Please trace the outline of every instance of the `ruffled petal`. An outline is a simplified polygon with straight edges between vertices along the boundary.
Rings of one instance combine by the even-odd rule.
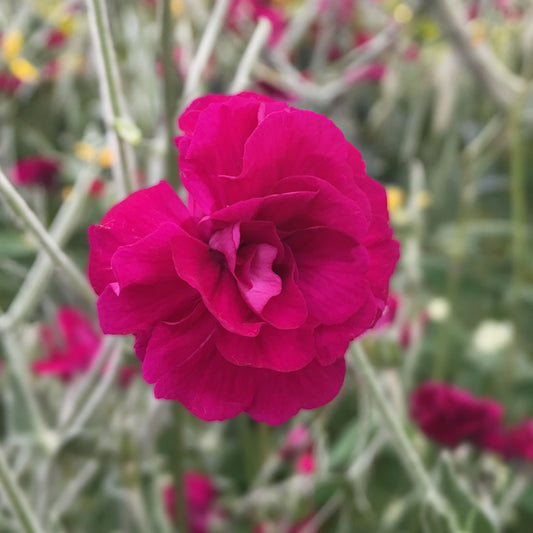
[[[233,334],[226,331],[220,331],[217,337],[217,347],[220,353],[230,362],[239,366],[249,366],[257,368],[264,368],[282,372],[289,372],[298,370],[309,364],[314,357],[314,346],[313,331],[308,328],[301,328],[293,330],[280,330],[265,324],[257,336],[251,338]]]
[[[217,324],[213,317],[209,314],[204,305],[200,302],[189,315],[180,321],[175,323],[163,322],[157,324],[151,334],[146,347],[146,354],[143,361],[143,377],[149,383],[156,383],[162,373],[182,365],[199,351],[203,350],[207,343],[212,343],[212,338],[217,329]]]
[[[199,299],[198,292],[177,277],[176,280],[171,282],[166,281],[147,285],[132,285],[122,289],[115,283],[108,285],[99,298],[97,304],[100,323],[103,332],[107,334],[130,334],[140,332],[150,328],[159,321],[177,320],[189,313],[191,308]]]
[[[253,398],[257,379],[256,370],[245,367],[238,367],[230,363],[217,352],[213,342],[208,342],[191,357],[179,365],[161,368],[162,371],[155,382],[154,393],[156,398],[178,400],[194,415],[206,421],[223,420],[230,418],[244,411],[250,404]],[[150,357],[147,350],[146,358]]]
[[[253,336],[257,335],[263,321],[253,314],[240,295],[235,279],[225,266],[218,261],[216,256],[211,252],[206,244],[184,232],[172,239],[172,250],[175,267],[181,277],[201,294],[204,303],[209,310],[227,330],[244,335]]]
[[[329,366],[321,366],[318,362],[314,361],[304,368],[295,372],[282,373],[264,370],[263,379],[257,384],[253,401],[247,410],[251,417],[259,421],[274,425],[281,424],[296,414],[301,409],[314,409],[331,401],[338,393],[344,381],[345,373],[345,359],[339,359]]]
[[[119,247],[112,257],[111,263],[115,279],[121,288],[134,284],[148,284],[174,280],[178,275],[174,266],[170,244],[171,238],[181,230],[175,223],[165,222],[153,232],[132,244]]]
[[[366,298],[366,278],[368,267],[368,256],[366,250],[344,234],[327,228],[311,228],[294,233],[286,242],[293,252],[298,270],[298,286],[306,300],[310,315],[316,319],[317,323],[334,324],[344,321],[360,307]]]
[[[374,325],[378,317],[382,312],[367,283],[367,297],[362,306],[351,316],[344,323],[329,325],[320,325],[314,330],[315,340],[315,347],[318,361],[323,365],[327,365],[344,356],[349,346],[350,342],[367,331]]]

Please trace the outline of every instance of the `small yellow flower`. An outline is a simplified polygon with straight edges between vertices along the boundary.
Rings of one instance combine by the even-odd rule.
[[[170,0],[170,8],[171,12],[174,17],[178,17],[182,15],[185,9],[185,5],[183,0]]]
[[[24,40],[23,35],[20,31],[17,30],[7,31],[2,40],[1,48],[2,54],[4,58],[8,63],[14,60],[19,54],[22,48]]]
[[[407,24],[412,20],[413,16],[413,11],[408,5],[400,3],[394,10],[393,13],[393,17],[398,24]]]
[[[66,200],[69,196],[72,190],[72,186],[66,186],[62,188],[61,193],[61,197],[63,201]]]
[[[75,17],[72,16],[72,14],[63,12],[58,14],[58,15],[53,17],[54,19],[53,21],[59,31],[68,36],[72,35],[75,31],[77,22]]]
[[[77,157],[82,160],[87,162],[91,162],[96,158],[97,154],[95,148],[91,144],[82,141],[77,143],[74,147],[74,152]]]
[[[9,66],[10,70],[14,76],[24,83],[33,83],[37,81],[39,77],[39,72],[37,68],[27,60],[21,57],[17,57],[11,61],[10,60]]]
[[[404,205],[405,197],[405,193],[402,188],[392,185],[386,187],[387,205],[389,212],[393,212],[398,210]]]
[[[112,152],[110,148],[108,147],[104,147],[98,154],[98,164],[103,168],[108,168],[111,166],[113,157],[112,156]]]

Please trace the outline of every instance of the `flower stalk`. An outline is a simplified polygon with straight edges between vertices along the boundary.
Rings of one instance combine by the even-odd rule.
[[[170,6],[170,0],[161,0],[161,15],[160,19],[161,33],[162,64],[163,68],[163,95],[165,119],[166,146],[165,157],[165,174],[166,178],[175,189],[179,184],[179,178],[176,163],[176,150],[174,145],[175,129],[175,110],[176,80],[172,49],[173,41],[173,21]]]
[[[47,286],[47,281],[52,275],[54,264],[46,252],[41,250],[6,312],[0,319],[0,331],[4,331],[21,322],[35,308]],[[49,229],[49,234],[59,247],[63,247],[76,228],[76,224],[84,208],[88,198],[88,191],[93,179],[95,171],[92,167],[87,167],[79,172],[79,176],[73,188],[68,197],[63,203]]]
[[[368,389],[370,394],[378,409],[392,441],[395,446],[407,472],[420,493],[425,496],[426,500],[445,520],[449,533],[461,533],[456,518],[448,503],[433,482],[429,474],[425,468],[418,454],[409,440],[405,431],[389,403],[381,388],[376,374],[360,342],[351,344],[350,350],[353,356],[354,366],[361,376]]]
[[[6,459],[2,450],[0,448],[0,484],[5,497],[9,503],[14,514],[20,523],[22,530],[26,533],[45,533],[39,524],[31,509],[26,497],[17,483],[7,463]]]
[[[112,165],[113,177],[116,183],[119,195],[122,198],[135,190],[134,171],[135,166],[132,149],[118,133],[115,127],[117,121],[124,120],[126,116],[120,85],[117,62],[114,51],[107,11],[106,4],[103,0],[87,0],[89,28],[96,54],[98,76],[108,134],[112,150],[118,157],[113,160]]]
[[[262,49],[267,41],[272,30],[272,25],[268,19],[261,17],[239,64],[234,78],[230,86],[229,93],[236,93],[245,89],[249,82],[250,74]]]
[[[184,440],[185,413],[184,408],[178,403],[172,403],[173,420],[175,427],[175,447],[173,457],[172,472],[176,498],[175,502],[176,516],[176,529],[178,533],[189,533],[187,517],[187,512],[185,488],[184,447],[185,438]]]
[[[191,64],[185,82],[182,99],[181,109],[184,109],[190,102],[194,98],[200,94],[199,90],[200,80],[215,45],[218,36],[223,24],[230,4],[230,0],[217,0],[204,32],[197,51]]]
[[[28,229],[37,240],[42,248],[49,256],[56,265],[59,266],[70,280],[73,286],[84,300],[91,306],[95,305],[95,295],[85,277],[77,267],[61,249],[55,241],[43,226],[35,214],[16,190],[4,173],[0,169],[0,195],[6,202],[13,211],[24,223]]]

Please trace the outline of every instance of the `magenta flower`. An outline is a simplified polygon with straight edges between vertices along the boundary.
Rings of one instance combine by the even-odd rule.
[[[527,419],[518,424],[508,428],[502,427],[498,427],[486,435],[480,445],[482,449],[498,454],[505,459],[520,460],[531,462],[533,461],[533,420]]]
[[[12,170],[12,179],[15,184],[21,186],[26,186],[39,185],[43,187],[51,187],[54,183],[60,167],[58,162],[44,157],[37,156],[33,156],[22,159],[19,159]]]
[[[509,431],[505,433],[504,438],[503,455],[509,458],[525,460],[531,462],[533,461],[533,420],[529,419],[509,429]]]
[[[49,49],[53,49],[62,47],[66,42],[68,38],[66,34],[61,31],[56,29],[52,29],[48,34],[46,41],[46,47]]]
[[[195,100],[178,120],[184,135],[178,139],[181,179],[189,194],[187,208],[166,182],[133,194],[106,213],[101,225],[90,226],[89,278],[99,296],[98,313],[104,333],[136,335],[135,351],[143,363],[143,379],[155,385],[155,397],[181,401],[196,416],[206,420],[223,420],[244,411],[257,420],[279,425],[302,409],[312,409],[331,401],[341,388],[345,373],[344,354],[350,341],[366,332],[379,319],[387,301],[389,280],[398,257],[398,243],[391,238],[384,188],[366,175],[360,153],[346,141],[339,129],[324,116],[250,93],[233,96],[211,95]]]
[[[468,392],[445,383],[427,382],[422,385],[412,394],[410,405],[411,416],[425,434],[434,441],[449,447],[454,447],[464,442],[471,442],[482,447],[487,441],[488,437],[501,427],[503,409],[498,403],[489,399],[476,398]]]
[[[287,460],[299,455],[312,447],[313,442],[312,440],[312,436],[309,430],[306,426],[300,424],[290,429],[286,436],[285,441],[280,450],[280,455]]]
[[[251,20],[255,23],[261,18],[267,18],[271,24],[271,31],[267,45],[271,47],[275,46],[280,40],[286,28],[286,17],[283,11],[280,7],[273,6],[269,0],[232,0],[228,14],[228,24],[230,28],[237,30]]]
[[[191,533],[208,533],[210,530],[210,523],[220,521],[223,517],[222,512],[213,505],[217,495],[217,490],[211,478],[203,474],[191,471],[187,471],[184,476],[185,494],[185,500],[187,509],[187,519]],[[165,487],[163,491],[163,498],[167,514],[171,521],[176,522],[176,491],[174,486],[170,484]]]
[[[43,358],[34,362],[33,371],[37,374],[57,376],[66,381],[72,378],[75,374],[84,372],[89,368],[97,352],[101,342],[101,337],[96,331],[88,319],[80,312],[74,308],[64,307],[57,312],[57,329],[46,325],[41,328],[41,338],[46,351]]]
[[[14,95],[21,84],[20,80],[8,72],[0,72],[0,93],[4,93],[10,96]]]

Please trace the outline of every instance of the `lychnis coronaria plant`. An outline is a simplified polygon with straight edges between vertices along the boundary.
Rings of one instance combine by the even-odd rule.
[[[89,272],[91,283],[99,295],[98,312],[103,333],[136,335],[135,351],[142,362],[144,380],[155,385],[155,397],[176,400],[205,421],[226,419],[244,411],[255,419],[272,424],[282,423],[301,409],[312,409],[331,401],[341,388],[345,373],[344,355],[350,341],[374,326],[387,302],[389,281],[398,258],[398,243],[391,237],[384,188],[366,174],[362,157],[330,120],[314,112],[299,110],[257,94],[243,93],[235,96],[209,95],[195,100],[178,119],[183,135],[176,140],[182,182],[189,194],[186,206],[167,182],[136,192],[112,208],[99,224],[89,228],[90,249]]]

